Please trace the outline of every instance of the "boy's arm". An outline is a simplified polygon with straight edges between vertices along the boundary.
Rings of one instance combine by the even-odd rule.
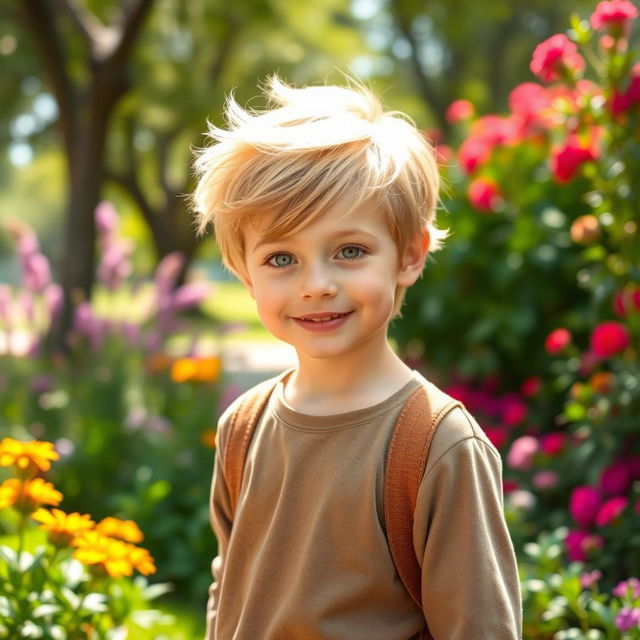
[[[423,480],[419,491],[414,526],[414,547],[422,560],[422,605],[433,640],[519,640],[521,636],[521,596],[516,559],[503,513],[501,460],[498,453],[465,410],[455,409],[443,419],[434,440]]]
[[[206,614],[206,640],[215,640],[215,627],[219,598],[220,583],[222,576],[228,543],[232,525],[232,515],[228,490],[223,473],[221,450],[222,444],[220,423],[218,433],[218,447],[216,451],[210,498],[210,521],[217,540],[218,552],[212,563],[212,573],[213,581],[209,589],[209,593]]]

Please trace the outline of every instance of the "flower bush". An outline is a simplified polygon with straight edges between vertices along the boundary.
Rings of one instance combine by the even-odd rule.
[[[22,281],[16,286],[0,285],[0,431],[18,440],[46,440],[54,442],[61,459],[50,473],[51,481],[63,492],[69,511],[93,513],[99,520],[114,514],[125,520],[135,520],[147,533],[146,544],[154,556],[163,558],[156,577],[172,582],[182,594],[201,600],[210,580],[209,564],[215,547],[208,519],[208,488],[213,461],[214,435],[222,380],[218,326],[199,312],[199,305],[211,292],[211,287],[195,278],[177,287],[177,278],[184,258],[176,253],[163,258],[150,278],[134,273],[132,247],[118,232],[118,215],[111,204],[104,202],[95,210],[98,233],[97,286],[91,301],[77,299],[73,326],[67,337],[68,355],[51,352],[47,337],[60,315],[61,292],[33,231],[18,221],[7,226],[15,242]],[[7,525],[0,519],[0,536]]]
[[[452,233],[449,248],[426,269],[424,281],[408,292],[406,318],[394,334],[410,359],[429,363],[434,377],[447,366],[447,391],[467,403],[504,457],[507,518],[520,556],[544,532],[564,531],[555,542],[557,584],[527,592],[527,638],[637,638],[637,599],[620,600],[611,590],[640,571],[640,364],[640,252],[637,239],[640,194],[640,60],[633,42],[639,10],[629,0],[600,1],[588,20],[574,16],[567,34],[558,34],[541,43],[532,54],[531,69],[536,81],[523,82],[510,93],[508,114],[479,115],[473,105],[457,101],[447,114],[460,140],[440,149],[449,194],[445,201]],[[579,572],[599,572],[599,594],[579,588]],[[562,614],[571,591],[571,612]]]
[[[148,601],[166,592],[169,585],[158,584],[150,586],[142,576],[129,580],[135,571],[145,576],[156,572],[153,559],[147,550],[137,545],[144,537],[135,522],[108,517],[97,523],[87,514],[67,513],[57,508],[64,495],[42,476],[50,470],[52,462],[60,458],[50,442],[34,441],[24,442],[5,437],[0,443],[0,467],[12,467],[14,474],[0,485],[0,518],[14,528],[8,537],[13,546],[0,545],[0,638],[43,637],[61,640],[75,638],[111,639],[128,637],[127,629],[133,622],[144,627],[164,618],[160,613],[148,608]],[[25,550],[27,530],[36,527],[47,536],[32,552]]]

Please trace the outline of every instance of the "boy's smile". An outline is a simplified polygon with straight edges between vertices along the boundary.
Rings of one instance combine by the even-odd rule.
[[[424,261],[424,252],[420,249],[411,266],[401,267],[396,246],[384,215],[377,208],[366,202],[355,209],[350,208],[348,198],[343,198],[328,210],[302,229],[284,238],[272,240],[264,238],[269,229],[268,223],[258,228],[247,225],[245,237],[247,275],[245,283],[256,301],[259,315],[264,325],[273,335],[295,347],[299,358],[341,358],[350,354],[375,358],[375,353],[386,346],[386,328],[392,317],[397,286],[410,286],[419,275]]]

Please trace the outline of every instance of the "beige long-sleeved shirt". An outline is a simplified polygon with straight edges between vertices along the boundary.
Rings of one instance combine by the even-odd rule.
[[[225,431],[235,403],[221,416],[211,496],[211,518],[219,549],[212,565],[214,581],[210,589],[207,611],[207,640],[407,640],[419,636],[426,618],[434,640],[518,640],[521,636],[521,602],[516,560],[502,512],[501,460],[498,453],[466,410],[455,408],[442,421],[434,437],[418,496],[413,533],[415,551],[422,567],[422,610],[414,603],[397,574],[386,540],[382,497],[386,452],[397,417],[407,397],[424,379],[416,372],[410,382],[384,401],[369,408],[331,416],[309,416],[298,413],[285,402],[281,382],[274,391],[256,429],[247,457],[238,507],[233,516],[220,461],[225,444]]]

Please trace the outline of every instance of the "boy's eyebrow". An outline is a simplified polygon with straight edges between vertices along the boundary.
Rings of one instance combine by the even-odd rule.
[[[355,235],[366,236],[371,241],[376,241],[376,235],[359,228],[352,228],[350,229],[340,230],[333,233],[328,237],[331,239],[336,239],[342,237],[354,236]],[[289,238],[272,238],[268,236],[261,240],[255,245],[254,250],[260,249],[262,247],[286,242]]]

